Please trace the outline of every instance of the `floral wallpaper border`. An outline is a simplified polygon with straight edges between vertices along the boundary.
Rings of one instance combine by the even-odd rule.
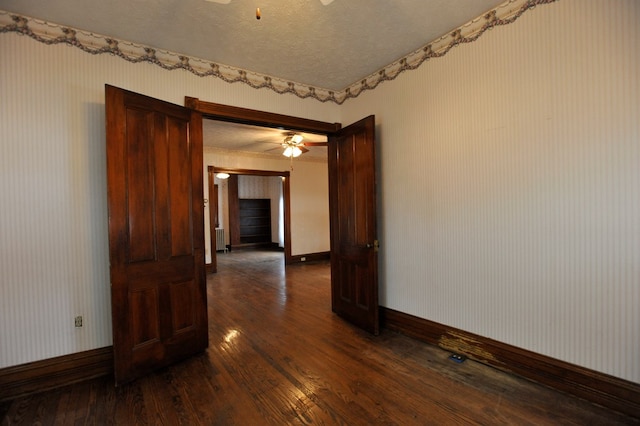
[[[200,77],[216,77],[228,83],[240,82],[257,89],[266,88],[280,94],[292,94],[300,98],[312,98],[322,102],[333,102],[340,105],[348,99],[357,97],[365,91],[374,89],[383,82],[393,80],[403,72],[416,69],[429,59],[443,57],[455,46],[476,41],[485,32],[496,27],[513,23],[525,12],[539,5],[554,2],[558,0],[509,0],[482,16],[475,19],[376,72],[340,91],[334,91],[285,80],[262,74],[146,46],[95,34],[0,10],[0,33],[15,32],[49,45],[58,44],[65,44],[76,47],[90,54],[111,54],[132,63],[146,62],[154,64],[166,70],[185,70]]]

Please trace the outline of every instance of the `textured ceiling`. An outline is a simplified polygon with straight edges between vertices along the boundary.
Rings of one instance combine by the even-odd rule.
[[[70,27],[243,69],[299,83],[332,90],[341,90],[504,2],[500,0],[337,0],[324,7],[319,0],[232,0],[228,5],[202,0],[0,0],[0,9]],[[261,8],[261,20],[255,18],[256,6]]]
[[[204,0],[0,0],[0,10],[23,15],[52,23],[180,54],[293,82],[330,90],[342,90],[498,6],[506,0],[335,0],[326,7],[318,0],[231,0],[227,5]],[[206,120],[204,128],[205,145],[225,149],[259,152],[278,155],[286,130],[268,129]],[[326,147],[311,147],[305,157],[326,158]],[[315,135],[304,135],[307,142],[326,140]],[[261,9],[261,20],[256,20],[256,6]]]
[[[288,132],[287,130],[254,126],[242,124],[210,120],[203,120],[203,133],[205,146],[214,147],[220,149],[247,152],[257,152],[266,154],[281,155],[283,151],[282,144]],[[320,146],[308,146],[308,151],[304,155],[305,158],[321,159],[326,160],[327,154],[327,148]],[[297,132],[304,138],[303,142],[326,142],[328,137],[321,135]]]

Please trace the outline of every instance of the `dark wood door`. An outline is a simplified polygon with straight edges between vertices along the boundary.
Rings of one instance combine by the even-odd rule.
[[[121,384],[205,349],[208,345],[204,248],[204,228],[202,118],[200,114],[186,108],[106,85],[108,207],[114,362],[116,383]]]
[[[375,125],[374,116],[370,116],[329,136],[328,160],[329,164],[329,187],[331,230],[331,264],[332,310],[345,319],[374,334],[379,333],[378,298],[378,244],[376,228],[376,194],[374,133]]]

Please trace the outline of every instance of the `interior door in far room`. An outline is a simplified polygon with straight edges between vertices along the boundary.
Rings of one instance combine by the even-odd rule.
[[[329,196],[331,227],[331,278],[332,310],[345,319],[374,334],[379,334],[378,293],[378,245],[376,223],[375,135],[375,116],[369,116],[329,136],[328,160],[329,164]]]
[[[109,211],[109,243],[115,380],[121,384],[205,349],[208,345],[205,277],[202,118],[200,114],[186,108],[106,85],[108,207]]]

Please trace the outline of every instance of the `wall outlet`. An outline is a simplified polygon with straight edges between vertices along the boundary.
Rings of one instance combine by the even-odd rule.
[[[301,257],[300,261],[301,259],[301,262],[305,262],[306,261],[306,257]]]
[[[465,361],[468,358],[464,355],[454,353],[449,356],[449,359],[457,363],[461,363]]]
[[[76,327],[82,327],[83,323],[83,317],[81,316],[76,316],[74,320],[75,326]]]

